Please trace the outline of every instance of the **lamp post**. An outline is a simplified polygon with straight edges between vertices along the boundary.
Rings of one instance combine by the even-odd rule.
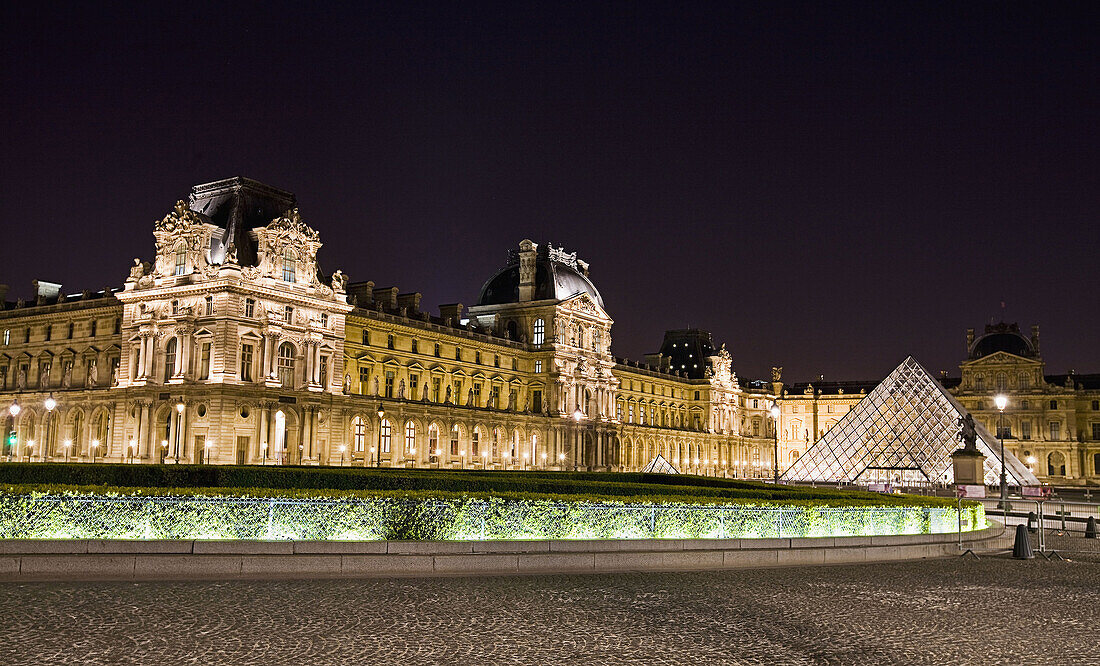
[[[377,413],[379,419],[378,440],[378,454],[375,460],[376,468],[380,466],[382,435],[382,425],[385,415],[385,411],[381,401],[378,406]],[[372,447],[372,454],[374,453],[374,449]]]
[[[72,443],[70,440],[66,440],[62,443],[65,449],[65,460],[67,464],[70,459],[70,452]]]
[[[1004,441],[1005,432],[1003,423],[1004,415],[1004,411],[1007,405],[1007,396],[1003,394],[999,394],[994,397],[994,402],[999,412],[998,425],[998,438],[1000,441],[1001,474],[1000,472],[1000,491],[1001,507],[1007,517],[1007,503],[1006,499],[1007,495],[1006,472]]]
[[[344,467],[344,461],[345,457],[346,447],[345,445],[340,445],[339,449],[341,454],[340,465]]]
[[[177,417],[177,421],[174,439],[174,449],[173,456],[175,464],[179,464],[180,445],[182,425],[182,419],[186,406],[181,396],[181,398],[176,405]]]
[[[163,464],[167,456],[169,443],[167,439],[161,440],[161,463]],[[260,445],[265,449],[266,449],[266,445]]]
[[[92,462],[95,464],[98,450],[99,442],[98,440],[93,440],[91,444],[92,452]]]
[[[776,402],[773,400],[769,408],[769,412],[773,420],[773,480],[776,485],[779,481],[778,464],[778,420],[780,413],[780,409]]]
[[[51,392],[45,400],[44,405],[47,411],[45,441],[42,453],[44,463],[52,447],[53,432],[54,426],[53,411],[57,406],[57,402],[54,398]]]
[[[577,451],[578,455],[574,457],[574,471],[576,472],[578,468],[577,464],[582,456],[584,456],[583,448],[583,444],[580,440],[580,432],[578,427],[577,438],[578,436],[577,447]],[[584,418],[584,414],[578,406],[575,410],[572,416],[575,422],[579,425]]]

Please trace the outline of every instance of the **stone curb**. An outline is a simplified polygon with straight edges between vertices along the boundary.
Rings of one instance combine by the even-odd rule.
[[[0,540],[0,581],[119,579],[173,579],[371,577],[647,571],[688,571],[873,562],[945,557],[960,553],[956,534],[849,537],[755,539],[422,542],[322,542],[31,540]],[[963,547],[979,550],[998,550],[1012,547],[1012,534],[996,522],[984,530],[963,534]]]

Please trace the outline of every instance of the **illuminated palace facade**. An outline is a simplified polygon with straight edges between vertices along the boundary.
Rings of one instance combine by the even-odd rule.
[[[583,260],[558,248],[521,241],[502,268],[486,282],[475,306],[444,305],[436,316],[420,310],[421,294],[349,280],[341,271],[326,275],[318,269],[319,234],[301,218],[293,194],[241,177],[199,185],[154,225],[155,255],[151,262],[135,259],[123,286],[71,294],[52,282],[35,281],[33,300],[10,302],[0,293],[0,399],[5,459],[21,461],[96,461],[154,463],[344,465],[447,468],[639,470],[660,454],[682,472],[726,476],[771,476],[773,445],[769,407],[775,397],[771,383],[738,381],[729,354],[702,331],[669,331],[660,352],[639,363],[612,356],[612,320]]]
[[[733,477],[771,477],[774,455],[782,472],[875,386],[876,382],[784,384],[778,367],[769,381],[738,379],[725,347],[716,347],[707,331],[668,331],[658,352],[634,362],[612,355],[612,320],[583,260],[560,249],[523,240],[484,285],[475,306],[443,305],[436,316],[420,310],[421,294],[349,279],[340,271],[326,275],[318,269],[319,234],[301,218],[294,195],[248,179],[235,178],[201,185],[154,225],[155,255],[151,263],[135,259],[123,286],[71,294],[54,283],[35,281],[33,301],[8,301],[0,286],[0,416],[5,460],[159,463],[343,465],[438,468],[640,470],[659,454],[681,472]],[[958,379],[940,378],[961,403],[997,433],[992,396],[1001,390],[1011,397],[1005,417],[1006,445],[1043,480],[1064,484],[1100,479],[1100,375],[1045,375],[1036,330],[1027,338],[1013,326],[990,327],[980,338],[968,333],[968,355]],[[770,414],[773,401],[778,409],[778,428]]]

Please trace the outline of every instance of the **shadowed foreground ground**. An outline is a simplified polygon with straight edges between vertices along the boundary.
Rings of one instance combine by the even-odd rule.
[[[956,664],[961,663],[1100,664],[1100,562],[1025,562],[989,557],[886,564],[699,573],[365,580],[10,584],[0,587],[0,664],[208,663],[260,664],[447,663],[715,663]]]

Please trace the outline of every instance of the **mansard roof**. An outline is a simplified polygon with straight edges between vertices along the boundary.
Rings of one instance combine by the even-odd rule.
[[[225,230],[224,234],[211,245],[211,259],[212,263],[221,263],[224,257],[225,248],[232,242],[237,251],[238,262],[245,266],[255,266],[257,261],[257,247],[248,231],[257,227],[264,227],[296,206],[296,199],[294,194],[248,178],[238,176],[193,186],[189,199],[189,208],[209,222]]]

